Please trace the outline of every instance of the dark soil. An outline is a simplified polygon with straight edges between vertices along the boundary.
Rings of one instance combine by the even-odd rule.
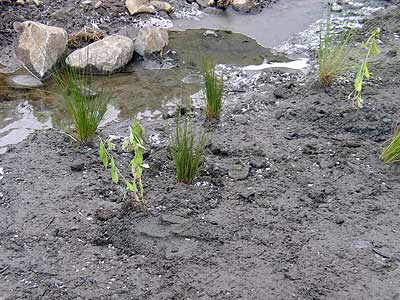
[[[210,141],[207,151],[205,168],[192,185],[177,184],[166,141],[172,130],[173,119],[143,122],[148,150],[146,161],[151,166],[144,174],[145,189],[149,205],[147,210],[127,205],[119,188],[111,182],[110,176],[103,168],[98,158],[96,143],[90,147],[79,147],[63,134],[51,130],[38,132],[0,157],[0,167],[4,168],[4,177],[0,181],[0,299],[214,299],[284,300],[293,299],[374,299],[379,300],[400,299],[400,171],[398,166],[386,166],[378,157],[398,117],[400,86],[399,40],[396,36],[398,13],[397,9],[375,19],[386,23],[382,38],[380,64],[375,65],[374,81],[365,88],[365,108],[356,110],[346,98],[350,84],[338,85],[326,91],[321,89],[312,78],[275,86],[268,83],[268,73],[259,78],[258,87],[246,92],[226,96],[227,105],[219,123],[211,124],[204,122],[201,112],[197,112],[196,125],[205,125]],[[128,121],[108,126],[100,135],[127,134]],[[128,170],[129,155],[117,152],[117,160]],[[380,24],[367,22],[360,36],[366,36],[370,29]]]

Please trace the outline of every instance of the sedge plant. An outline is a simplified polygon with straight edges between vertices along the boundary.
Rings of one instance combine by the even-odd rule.
[[[207,118],[212,119],[218,119],[222,110],[222,98],[224,87],[223,74],[220,76],[218,76],[215,70],[215,66],[210,59],[204,59],[203,64],[203,74],[205,83],[206,95],[205,94],[206,114]]]
[[[110,140],[100,141],[99,154],[101,160],[105,168],[110,170],[112,181],[117,184],[119,183],[121,178],[125,186],[127,191],[133,193],[136,203],[142,204],[146,204],[142,179],[143,169],[149,167],[148,165],[143,163],[143,154],[145,150],[144,142],[142,136],[142,129],[138,120],[136,118],[130,127],[130,135],[124,139],[122,149],[129,152],[134,152],[134,155],[130,162],[132,180],[130,180],[124,176],[117,166],[111,151],[112,151],[114,146]]]
[[[377,39],[379,38],[380,30],[381,29],[377,28],[372,31],[370,35],[366,41],[362,43],[362,48],[366,51],[365,56],[360,66],[353,84],[354,88],[353,92],[349,95],[349,99],[352,99],[354,103],[354,107],[358,108],[362,108],[364,101],[362,97],[362,91],[364,79],[369,79],[371,75],[369,71],[369,67],[368,66],[369,60],[375,56],[380,53],[377,43]]]
[[[318,61],[319,65],[318,70],[318,76],[321,83],[325,88],[329,87],[335,79],[349,69],[349,59],[351,52],[349,45],[351,34],[350,30],[340,37],[337,36],[332,29],[331,14],[331,5],[329,4],[325,30],[321,25],[320,37],[320,41],[318,53]]]
[[[206,142],[206,138],[204,132],[198,138],[193,130],[192,118],[186,114],[182,121],[179,112],[176,112],[176,123],[175,136],[171,139],[172,141],[171,146],[172,156],[175,162],[176,170],[176,177],[178,182],[183,182],[189,185],[198,174],[204,162],[204,153]]]
[[[69,66],[66,66],[55,74],[55,81],[64,99],[68,113],[74,126],[74,131],[71,130],[71,134],[79,143],[86,144],[91,140],[95,134],[97,129],[107,110],[107,107],[112,97],[112,93],[110,89],[105,88],[104,84],[99,90],[94,87],[91,75],[80,72],[74,68]]]
[[[381,155],[380,154],[380,159],[384,161],[384,163],[389,164],[400,161],[400,129],[398,126],[395,130],[389,143],[384,149]]]

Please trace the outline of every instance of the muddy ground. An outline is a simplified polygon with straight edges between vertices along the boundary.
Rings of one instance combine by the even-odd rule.
[[[146,162],[151,166],[144,174],[148,211],[127,207],[120,189],[114,185],[98,159],[97,141],[90,147],[78,146],[62,133],[52,130],[38,132],[0,157],[0,165],[4,170],[0,184],[0,299],[214,299],[283,299],[364,299],[389,300],[400,299],[400,203],[400,170],[398,166],[386,166],[378,157],[398,118],[400,86],[399,35],[400,20],[397,8],[368,21],[358,37],[363,38],[375,25],[383,26],[380,62],[374,66],[374,80],[365,89],[365,107],[357,111],[346,98],[352,86],[344,80],[325,92],[311,76],[299,81],[271,84],[270,78],[278,75],[265,73],[242,93],[227,92],[222,118],[219,123],[212,124],[205,122],[201,111],[196,111],[196,125],[206,128],[209,139],[204,170],[192,185],[177,184],[166,141],[173,128],[173,119],[143,121],[148,151]],[[100,134],[105,137],[109,134],[127,135],[128,122],[120,122],[107,127]],[[116,159],[127,169],[129,156],[119,152]]]

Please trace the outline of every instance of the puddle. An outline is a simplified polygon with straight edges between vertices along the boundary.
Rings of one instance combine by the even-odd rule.
[[[29,105],[27,101],[18,104],[15,109],[15,103],[11,102],[7,103],[10,109],[6,109],[7,106],[0,106],[1,125],[0,132],[0,154],[4,153],[7,149],[6,146],[19,143],[35,130],[51,128],[52,126],[51,122],[49,118],[45,116],[35,116],[31,105]],[[9,111],[12,111],[13,116],[10,115]]]
[[[259,14],[240,14],[232,9],[228,9],[220,15],[207,15],[202,13],[197,15],[189,14],[186,18],[183,14],[181,19],[174,21],[174,28],[186,29],[201,28],[205,28],[225,30],[241,33],[254,39],[263,46],[272,48],[286,41],[293,35],[305,30],[314,22],[320,19],[326,9],[326,0],[290,0],[288,1],[279,1],[270,8],[266,8]]]
[[[261,46],[253,39],[243,35],[226,31],[215,31],[216,36],[205,36],[206,29],[198,30],[176,31],[170,32],[170,48],[173,52],[170,58],[160,63],[153,61],[146,61],[136,62],[127,67],[126,72],[108,76],[93,76],[94,86],[104,84],[105,87],[112,88],[114,97],[103,121],[102,125],[117,119],[127,119],[136,116],[140,118],[161,118],[163,113],[169,113],[175,109],[176,104],[182,101],[190,101],[192,95],[200,91],[202,78],[200,72],[200,68],[203,57],[208,57],[218,64],[231,64],[239,66],[255,65],[262,64],[265,60],[277,62],[288,61],[285,57],[273,54],[270,50]],[[7,145],[17,143],[27,137],[33,130],[54,127],[62,129],[67,123],[66,117],[66,110],[61,96],[57,94],[57,87],[54,81],[46,81],[41,87],[33,88],[39,83],[23,71],[19,71],[15,74],[0,74],[0,146],[3,152]]]
[[[267,61],[262,64],[258,65],[252,65],[246,66],[242,69],[250,74],[256,72],[269,69],[276,70],[289,73],[295,72],[297,73],[300,72],[304,74],[305,74],[309,71],[310,67],[309,60],[306,58],[302,58],[288,62],[269,62]]]

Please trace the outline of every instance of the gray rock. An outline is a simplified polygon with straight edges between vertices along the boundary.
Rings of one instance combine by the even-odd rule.
[[[106,74],[114,73],[126,65],[132,58],[134,50],[134,44],[132,40],[126,36],[116,35],[112,35],[106,37],[83,48],[76,50],[67,57],[66,63],[71,66],[80,69],[89,70],[95,72],[95,73]]]
[[[131,25],[133,26],[128,26],[120,29],[117,34],[120,35],[127,37],[133,40],[133,41],[136,40],[137,34],[138,36],[139,29],[138,27]]]
[[[169,38],[168,37],[168,32],[165,28],[160,28],[149,25],[145,25],[142,29],[140,29],[135,42],[135,48],[136,52],[143,56],[148,55],[155,53],[160,52],[168,45]]]
[[[253,0],[232,0],[232,2],[231,4],[233,9],[240,12],[247,13],[253,11],[256,7],[256,2]]]
[[[77,160],[73,162],[70,167],[72,171],[76,172],[83,171],[84,169],[84,162],[81,160]]]
[[[14,28],[19,34],[19,36],[14,50],[17,58],[26,69],[35,76],[40,79],[48,78],[51,72],[57,64],[63,57],[67,46],[67,34],[65,30],[59,27],[49,26],[37,22],[28,21],[21,23],[15,23]]]
[[[249,174],[250,168],[250,167],[241,163],[236,163],[230,167],[228,173],[229,177],[235,180],[243,180],[247,178]]]

